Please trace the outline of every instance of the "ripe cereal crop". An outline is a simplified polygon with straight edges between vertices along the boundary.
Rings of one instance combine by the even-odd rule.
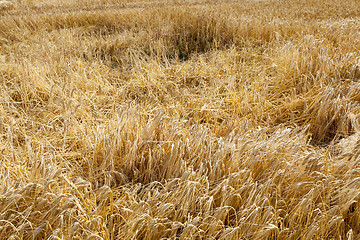
[[[102,239],[106,240],[123,239],[271,239],[360,239],[360,0],[167,0],[161,1],[131,0],[7,0],[0,3],[0,239]]]

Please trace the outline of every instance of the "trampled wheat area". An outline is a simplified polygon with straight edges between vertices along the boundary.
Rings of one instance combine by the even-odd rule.
[[[256,239],[360,239],[360,2],[356,0],[166,0],[162,1],[90,0],[66,1],[44,0],[0,1],[0,239]]]

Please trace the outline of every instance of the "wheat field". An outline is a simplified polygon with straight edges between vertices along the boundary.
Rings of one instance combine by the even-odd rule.
[[[348,239],[360,239],[360,2],[355,0],[137,0],[7,0],[0,3],[0,239],[110,239]]]

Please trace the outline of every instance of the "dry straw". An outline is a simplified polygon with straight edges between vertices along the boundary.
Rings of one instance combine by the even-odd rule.
[[[359,189],[360,185],[359,155],[360,45],[359,26],[360,2],[355,0],[257,1],[141,1],[93,0],[73,1],[9,0],[0,4],[0,239],[358,239],[360,235]]]

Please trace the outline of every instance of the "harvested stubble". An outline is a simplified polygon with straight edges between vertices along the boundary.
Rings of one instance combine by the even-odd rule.
[[[356,0],[222,1],[149,1],[103,0],[57,1],[24,0],[13,2],[16,7],[0,9],[0,239],[345,239],[358,239],[360,235],[360,170],[359,166],[360,62],[360,2]]]

